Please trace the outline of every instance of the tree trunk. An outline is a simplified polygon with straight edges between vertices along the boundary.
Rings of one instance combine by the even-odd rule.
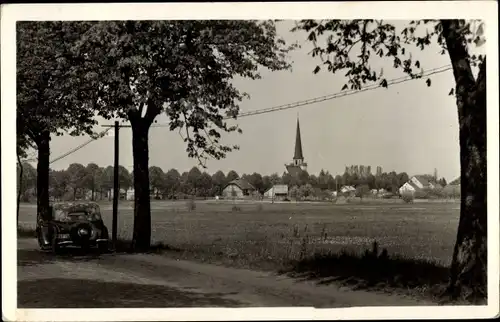
[[[487,297],[487,205],[486,142],[486,62],[482,63],[477,81],[473,76],[468,58],[468,54],[460,32],[461,22],[453,20],[444,20],[443,25],[443,32],[452,64],[456,85],[456,91],[459,125],[461,176],[461,210],[456,242],[452,260],[450,282],[448,290],[453,299],[463,295],[474,301],[481,301]]]
[[[139,118],[131,121],[133,135],[132,142],[133,140],[134,180],[134,219],[133,246],[134,250],[141,251],[148,250],[150,246],[151,232],[150,190],[149,173],[148,133],[150,124],[144,120]]]
[[[19,223],[20,205],[21,197],[23,190],[23,166],[19,154],[17,154],[17,158],[19,165],[20,170],[19,177],[19,185],[17,197],[17,224]]]
[[[93,174],[92,181],[91,197],[91,201],[95,201],[95,178]]]
[[[38,154],[37,171],[37,222],[51,220],[51,215],[49,211],[49,181],[50,149],[50,132],[43,132],[37,141]]]

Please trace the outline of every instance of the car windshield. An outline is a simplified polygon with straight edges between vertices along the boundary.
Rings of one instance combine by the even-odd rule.
[[[68,205],[57,206],[54,210],[54,219],[60,221],[85,220],[101,220],[100,212],[98,206],[90,205],[86,205],[80,206],[68,204]]]

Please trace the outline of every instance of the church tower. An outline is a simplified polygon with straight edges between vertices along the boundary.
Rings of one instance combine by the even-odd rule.
[[[306,171],[307,169],[307,163],[304,162],[304,158],[302,148],[301,135],[299,118],[297,117],[296,133],[295,144],[295,148],[294,153],[293,160],[291,164],[286,165],[287,171],[291,174],[296,174],[301,171],[298,170]]]

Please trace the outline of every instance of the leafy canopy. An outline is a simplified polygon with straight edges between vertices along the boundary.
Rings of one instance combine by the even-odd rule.
[[[87,29],[89,23],[51,21],[37,22],[22,21],[17,23],[17,78],[17,135],[21,150],[25,150],[39,141],[41,133],[53,133],[61,136],[65,131],[72,135],[93,134],[92,126],[95,124],[92,97],[87,97],[88,85],[79,73],[81,61],[74,53],[74,46],[82,33]]]
[[[239,103],[247,96],[232,85],[233,78],[237,76],[254,79],[260,78],[259,66],[275,71],[289,69],[290,65],[286,60],[286,55],[294,46],[287,47],[282,39],[277,38],[274,21],[229,21],[204,20],[200,21],[110,21],[94,23],[82,37],[78,47],[78,55],[84,59],[84,78],[94,89],[95,93],[88,96],[97,96],[98,113],[105,118],[117,117],[129,120],[133,126],[139,123],[147,129],[161,112],[168,116],[170,130],[179,130],[187,146],[188,155],[198,159],[202,165],[208,157],[219,159],[237,147],[222,144],[220,131],[230,132],[241,131],[237,126],[231,126],[223,120],[238,117]]]
[[[383,74],[383,70],[378,71],[373,69],[370,64],[374,57],[392,60],[394,68],[401,69],[413,78],[422,78],[424,70],[419,61],[412,57],[411,50],[416,48],[423,50],[433,42],[437,42],[441,48],[440,54],[446,54],[446,44],[442,31],[442,22],[437,20],[426,20],[410,21],[406,27],[398,31],[393,23],[382,20],[301,20],[291,31],[304,31],[308,33],[307,39],[314,44],[314,48],[311,52],[312,57],[320,56],[322,63],[315,68],[314,73],[318,73],[324,66],[329,72],[346,71],[347,82],[342,89],[360,90],[365,84],[377,82],[385,88],[389,85]],[[477,21],[460,21],[461,40],[468,44],[475,43],[478,47],[484,43],[483,30],[483,24]],[[470,61],[473,66],[485,58],[481,56],[470,55]],[[432,82],[427,78],[426,82],[429,87]]]

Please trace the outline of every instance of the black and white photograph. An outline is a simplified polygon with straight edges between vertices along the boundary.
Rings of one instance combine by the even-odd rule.
[[[103,4],[2,5],[2,313],[7,321],[196,319],[205,320],[473,317],[493,317],[499,315],[498,98],[498,5],[495,1],[443,2],[370,2]],[[176,312],[153,309],[185,309]]]

